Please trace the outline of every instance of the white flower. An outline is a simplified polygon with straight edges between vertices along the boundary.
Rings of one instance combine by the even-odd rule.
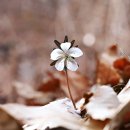
[[[73,47],[74,41],[74,39],[71,43],[67,41],[69,40],[68,39],[66,35],[65,38],[64,43],[60,43],[57,41],[56,40],[54,41],[58,47],[58,48],[53,50],[51,54],[51,59],[55,61],[50,65],[55,65],[55,68],[59,71],[61,71],[65,69],[66,68],[72,71],[76,71],[78,69],[78,65],[76,61],[75,62],[75,58],[79,57],[83,55],[83,52],[77,47]]]

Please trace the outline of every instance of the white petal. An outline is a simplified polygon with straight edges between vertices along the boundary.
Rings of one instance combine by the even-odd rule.
[[[58,71],[62,71],[64,69],[65,63],[65,58],[63,58],[59,59],[56,63],[55,66]]]
[[[66,43],[61,43],[61,47],[64,52],[67,52],[69,49],[71,45],[71,43],[69,42],[64,42]]]
[[[79,57],[83,55],[83,52],[81,51],[82,50],[76,47],[73,47],[68,50],[68,54],[73,57]]]
[[[51,59],[53,60],[57,60],[62,57],[64,52],[62,50],[58,49],[54,49],[51,54]]]
[[[72,71],[76,71],[78,69],[78,65],[76,61],[74,59],[70,58],[67,60],[67,68]]]

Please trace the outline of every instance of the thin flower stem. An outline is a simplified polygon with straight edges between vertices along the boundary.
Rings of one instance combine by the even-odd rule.
[[[65,71],[67,84],[68,89],[70,97],[72,101],[73,105],[76,111],[77,109],[75,103],[72,96],[69,84],[68,72],[67,69]]]

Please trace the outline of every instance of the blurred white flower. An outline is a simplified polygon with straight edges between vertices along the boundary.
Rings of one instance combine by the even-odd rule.
[[[53,50],[51,54],[51,59],[55,61],[50,65],[55,65],[55,68],[59,71],[61,71],[67,68],[68,69],[72,71],[76,71],[78,69],[78,65],[76,61],[75,62],[75,58],[79,57],[83,55],[83,52],[76,46],[77,47],[73,47],[74,41],[74,39],[72,42],[68,42],[68,39],[66,35],[65,38],[64,43],[60,43],[57,41],[56,40],[54,41],[58,47],[58,48]]]

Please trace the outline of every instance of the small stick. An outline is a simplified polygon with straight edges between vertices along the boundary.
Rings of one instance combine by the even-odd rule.
[[[75,103],[72,96],[69,84],[68,72],[66,68],[65,71],[67,84],[68,89],[71,100],[75,109],[76,111],[77,109]]]

